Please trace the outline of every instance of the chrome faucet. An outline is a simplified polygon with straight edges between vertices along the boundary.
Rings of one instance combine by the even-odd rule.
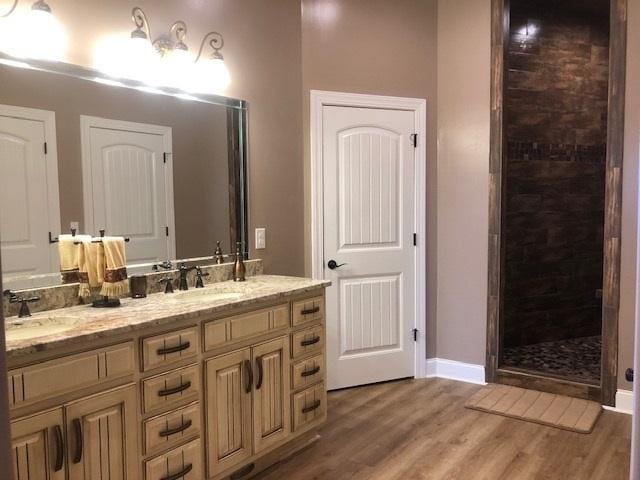
[[[182,262],[179,266],[179,279],[178,288],[179,290],[183,290],[185,291],[189,289],[187,280],[187,276],[188,272],[195,269],[197,267],[188,267],[183,263]]]
[[[18,315],[19,318],[23,318],[30,317],[31,315],[28,305],[29,302],[34,302],[40,300],[40,297],[32,297],[28,298],[19,296],[14,292],[10,290],[5,290],[3,293],[4,295],[9,297],[9,303],[21,303],[20,309]]]

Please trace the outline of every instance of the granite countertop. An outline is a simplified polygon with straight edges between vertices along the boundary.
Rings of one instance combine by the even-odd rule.
[[[23,328],[25,333],[31,330],[35,333],[12,335],[8,331],[6,342],[7,357],[12,358],[32,353],[79,345],[83,342],[119,335],[155,326],[168,325],[180,320],[196,320],[233,309],[241,308],[264,302],[276,301],[331,285],[330,281],[284,276],[259,275],[246,278],[247,282],[237,282],[229,281],[207,284],[204,289],[195,289],[191,287],[189,291],[172,294],[155,293],[143,299],[123,298],[121,307],[113,309],[98,309],[87,306],[80,306],[65,308],[38,313],[26,319],[6,318],[7,330],[17,330]],[[63,324],[63,331],[47,330],[53,325]],[[42,325],[42,330],[38,334],[38,327],[33,329],[27,325]],[[208,297],[208,292],[213,295]]]

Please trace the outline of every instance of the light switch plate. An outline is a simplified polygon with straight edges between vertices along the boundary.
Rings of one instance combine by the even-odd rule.
[[[255,249],[265,249],[266,247],[266,228],[256,228],[255,231]]]

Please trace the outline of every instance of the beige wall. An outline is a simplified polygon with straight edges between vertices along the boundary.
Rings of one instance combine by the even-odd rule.
[[[232,82],[226,94],[245,99],[249,102],[249,125],[250,239],[254,226],[267,226],[267,249],[259,251],[257,256],[264,258],[266,272],[298,275],[304,273],[303,212],[303,192],[301,74],[300,0],[218,0],[214,1],[192,0],[181,2],[139,0],[79,1],[57,1],[50,5],[68,32],[71,47],[67,59],[71,63],[92,66],[95,42],[105,36],[120,32],[129,33],[132,29],[130,14],[132,7],[139,6],[146,10],[154,36],[163,32],[177,19],[184,20],[188,26],[187,45],[196,51],[203,34],[212,29],[220,31],[225,39],[224,56],[232,77]],[[28,3],[20,8],[28,8]]]
[[[477,364],[485,364],[486,319],[487,305],[488,200],[490,85],[490,0],[440,0],[438,4],[438,177],[437,181],[438,209],[437,235],[438,239],[438,270],[437,303],[438,334],[437,357]]]
[[[436,0],[351,0],[347,1],[325,0],[302,0],[302,47],[305,168],[305,217],[306,273],[311,274],[310,209],[309,90],[325,90],[356,93],[422,98],[427,100],[427,254],[428,350],[429,356],[435,356],[436,336],[435,307],[436,257],[436,79],[436,39],[437,35],[436,12]]]

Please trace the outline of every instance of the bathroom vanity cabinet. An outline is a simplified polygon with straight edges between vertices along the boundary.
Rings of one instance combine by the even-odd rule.
[[[74,480],[78,479],[213,480],[247,478],[316,440],[318,427],[326,418],[324,315],[324,287],[288,297],[259,302],[220,314],[177,320],[172,324],[139,329],[132,333],[109,337],[78,346],[80,351],[65,347],[12,358],[8,380],[12,419],[13,456],[16,479]]]

